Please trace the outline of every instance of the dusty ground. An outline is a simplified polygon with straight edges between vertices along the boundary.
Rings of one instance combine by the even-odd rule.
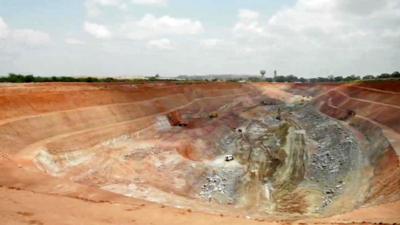
[[[227,84],[178,85],[163,84],[143,85],[115,84],[53,84],[11,85],[0,88],[0,224],[213,224],[273,224],[313,224],[374,223],[391,224],[400,222],[400,174],[399,164],[400,102],[398,97],[400,84],[384,84],[329,85]],[[305,101],[349,129],[357,139],[369,166],[362,169],[358,176],[363,183],[351,186],[351,191],[335,202],[328,214],[336,214],[343,209],[364,206],[353,211],[321,219],[299,214],[288,216],[283,215],[259,216],[230,205],[221,205],[216,202],[199,201],[195,187],[198,179],[204,176],[207,168],[197,169],[205,162],[212,162],[220,153],[212,147],[218,138],[235,131],[248,119],[263,118],[265,113],[261,108],[252,108],[266,97],[291,104],[297,104]],[[179,112],[181,123],[187,123],[188,127],[171,127],[167,116],[172,112]],[[358,202],[354,200],[354,193],[360,192],[361,187],[365,188],[365,200]],[[343,119],[349,109],[356,112],[355,117]],[[209,115],[218,112],[218,118],[210,120]],[[372,178],[365,181],[362,176]]]

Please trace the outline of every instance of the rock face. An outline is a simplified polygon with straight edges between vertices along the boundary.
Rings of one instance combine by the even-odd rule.
[[[364,206],[372,207],[371,211],[382,208],[381,204],[400,204],[400,170],[399,166],[400,140],[400,82],[380,83],[341,84],[252,84],[216,83],[179,85],[162,83],[136,85],[130,84],[27,84],[0,86],[0,193],[14,201],[29,193],[29,204],[38,204],[41,194],[80,199],[93,204],[101,203],[135,205],[144,200],[152,207],[142,209],[151,216],[160,203],[167,219],[180,207],[201,213],[231,215],[219,222],[252,223],[235,218],[243,216],[260,220],[292,220],[302,218],[311,223],[317,217],[325,217],[346,213],[346,222],[361,222],[359,217],[351,219],[352,211]],[[21,214],[11,212],[25,203],[13,203],[13,207],[4,210],[5,222],[19,224]],[[377,215],[378,222],[400,222],[394,212]],[[201,224],[209,224],[194,215],[185,215]],[[87,222],[100,224],[101,214]],[[162,224],[157,218],[151,217],[146,223]],[[126,223],[123,217],[105,224]],[[84,207],[82,202],[67,202],[74,207]],[[47,220],[51,223],[61,223],[57,219]],[[101,205],[104,210],[113,206]],[[8,204],[4,198],[0,205]],[[35,212],[40,213],[40,205]]]

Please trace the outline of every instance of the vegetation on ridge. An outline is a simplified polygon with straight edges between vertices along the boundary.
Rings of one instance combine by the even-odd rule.
[[[286,76],[280,75],[273,77],[264,78],[263,76],[250,76],[247,78],[225,78],[211,77],[203,76],[205,77],[178,76],[177,78],[169,79],[162,78],[158,75],[146,78],[122,79],[110,77],[105,78],[91,77],[54,76],[48,77],[29,75],[16,74],[12,73],[8,74],[8,76],[0,76],[0,83],[24,83],[47,82],[86,82],[90,83],[105,82],[130,82],[139,83],[161,81],[183,83],[192,82],[225,81],[236,82],[240,81],[257,82],[289,82],[310,83],[333,82],[343,82],[366,81],[375,81],[393,79],[400,79],[400,72],[396,71],[390,74],[388,73],[383,73],[379,75],[367,75],[362,77],[357,75],[343,76],[335,76],[331,75],[327,77],[320,77],[307,79],[302,77],[298,77],[293,75],[288,75]]]

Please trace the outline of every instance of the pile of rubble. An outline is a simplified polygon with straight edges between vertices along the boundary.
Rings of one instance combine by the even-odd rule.
[[[324,192],[322,208],[328,206],[333,200],[337,196],[343,191],[344,184],[343,180],[350,170],[356,166],[358,162],[358,157],[359,151],[357,142],[351,132],[346,129],[338,122],[332,120],[325,116],[320,114],[310,107],[305,107],[301,110],[296,112],[297,119],[301,122],[309,137],[317,146],[317,152],[311,155],[308,169],[308,179],[319,184]]]
[[[206,178],[202,186],[201,185],[200,197],[210,202],[214,201],[221,204],[233,204],[235,201],[237,192],[237,188],[244,171],[238,168],[220,168],[211,172]]]
[[[211,175],[206,178],[207,182],[204,184],[203,185],[200,194],[201,196],[209,201],[212,201],[213,197],[214,199],[215,194],[220,194],[224,195],[225,194],[226,182],[226,178],[222,178],[222,177],[216,174],[212,174],[214,175]]]

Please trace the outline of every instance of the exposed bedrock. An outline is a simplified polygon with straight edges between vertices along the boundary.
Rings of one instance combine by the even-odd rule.
[[[370,206],[400,200],[399,138],[400,104],[397,92],[384,86],[352,85],[248,84],[221,83],[184,85],[164,84],[141,85],[121,84],[47,84],[0,87],[0,124],[1,162],[12,162],[24,169],[40,171],[44,174],[134,198],[142,199],[174,207],[183,207],[209,212],[235,212],[252,217],[278,217],[293,218],[327,216],[351,211],[365,205]]]

